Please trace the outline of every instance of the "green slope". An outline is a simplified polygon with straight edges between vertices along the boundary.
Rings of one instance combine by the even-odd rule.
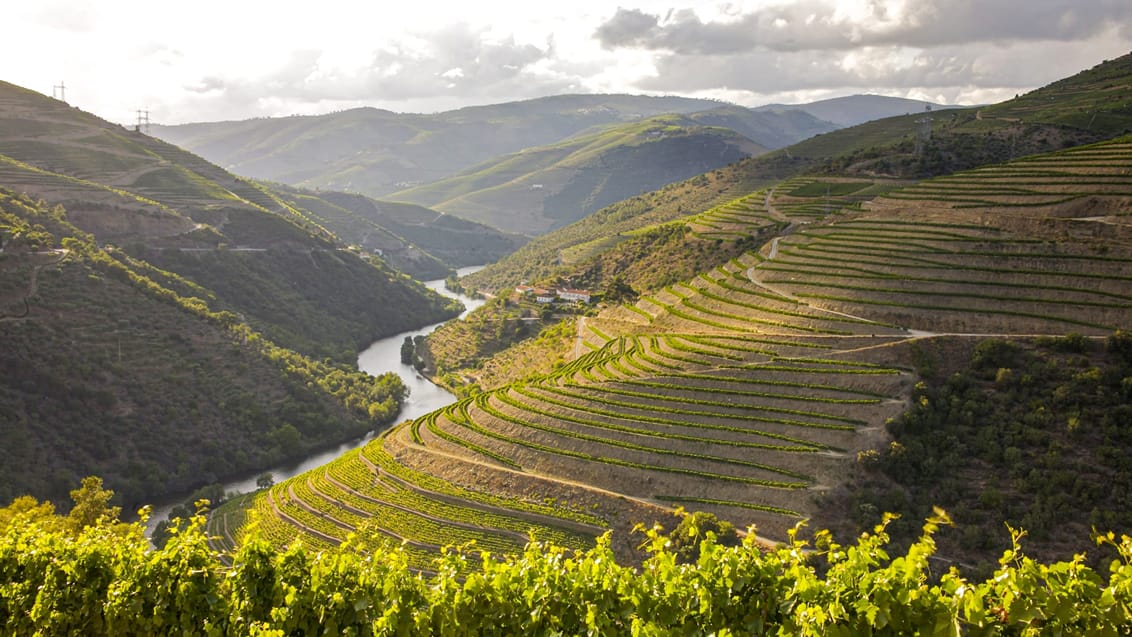
[[[682,113],[714,108],[715,102],[682,98],[617,95],[565,95],[525,101],[467,108],[436,114],[400,114],[370,108],[356,109],[327,115],[194,124],[154,128],[158,136],[190,149],[239,174],[302,186],[351,191],[378,197],[406,187],[400,184],[431,182],[446,177],[484,161],[526,148],[555,142],[593,126],[638,119],[661,113]]]
[[[571,275],[586,266],[573,256],[581,253],[592,257],[626,239],[628,233],[710,208],[792,176],[811,173],[869,178],[877,177],[918,179],[1106,139],[1132,128],[1132,111],[1128,110],[1127,94],[1118,89],[1132,85],[1132,53],[1003,103],[978,109],[952,109],[931,114],[931,139],[924,142],[922,152],[915,153],[916,139],[926,113],[893,117],[821,134],[800,142],[664,188],[615,203],[571,225],[537,238],[509,257],[468,278],[469,285],[485,289],[508,288],[524,280]],[[1088,112],[1091,125],[1077,116]],[[1016,120],[1023,114],[1030,114],[1022,122]]]
[[[321,225],[335,232],[339,237],[368,251],[377,253],[392,266],[420,280],[443,278],[453,269],[498,261],[526,242],[524,237],[499,231],[481,224],[412,204],[378,201],[362,195],[328,191],[312,191],[278,185],[272,187],[289,202],[312,213]]]
[[[99,248],[89,235],[72,226],[64,210],[0,189],[0,484],[0,501],[28,493],[63,504],[79,479],[92,474],[101,475],[128,509],[224,479],[237,477],[360,435],[395,418],[405,390],[396,375],[374,378],[347,367],[319,362],[275,345],[228,312],[217,311],[216,296],[187,279],[133,258],[116,247]]]
[[[665,115],[629,124],[605,127],[552,145],[532,148],[473,167],[461,175],[390,195],[394,199],[424,204],[446,212],[499,227],[537,235],[573,222],[611,203],[730,163],[748,155],[766,152],[762,147],[727,129],[702,127],[692,119]]]
[[[280,344],[322,357],[351,361],[357,350],[374,339],[442,319],[453,312],[444,300],[380,263],[340,249],[334,237],[311,212],[289,204],[263,186],[238,178],[193,154],[149,136],[113,125],[52,99],[7,83],[0,85],[0,158],[0,185],[65,205],[72,212],[74,223],[101,242],[113,242],[157,266],[184,275],[215,293],[215,307],[237,313]]]

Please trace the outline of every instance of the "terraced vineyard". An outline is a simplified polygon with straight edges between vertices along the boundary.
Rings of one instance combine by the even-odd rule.
[[[1058,152],[1024,158],[1005,164],[991,166],[930,180],[914,186],[887,193],[876,203],[880,206],[901,207],[908,201],[919,207],[991,210],[1000,214],[1014,212],[1024,214],[1027,208],[1048,209],[1053,217],[1094,217],[1116,211],[1128,214],[1128,201],[1132,196],[1132,174],[1129,170],[1129,157],[1132,152],[1132,139],[1126,136],[1115,141],[1077,147]]]
[[[699,235],[729,237],[777,225],[782,234],[761,249],[628,305],[579,320],[573,358],[553,372],[486,391],[406,424],[326,467],[277,486],[256,500],[257,516],[279,534],[302,532],[315,544],[340,542],[350,531],[366,527],[411,547],[422,568],[441,544],[471,542],[485,551],[504,552],[518,548],[527,529],[573,546],[584,545],[599,528],[612,527],[622,539],[633,522],[662,519],[665,509],[677,506],[705,510],[771,537],[818,510],[823,493],[838,486],[856,461],[857,452],[887,444],[884,422],[904,411],[915,382],[912,351],[937,334],[955,338],[1068,333],[1105,334],[1128,325],[1132,310],[1132,243],[1127,232],[1132,141],[1126,139],[893,190],[890,182],[797,180],[751,194],[688,219]],[[1088,231],[1089,242],[1057,242],[1062,232]],[[1066,201],[1089,204],[1066,210]]]
[[[765,191],[758,191],[710,209],[685,221],[697,236],[708,239],[718,239],[729,240],[756,234],[760,229],[781,222],[781,218],[775,218],[766,204],[767,196]]]

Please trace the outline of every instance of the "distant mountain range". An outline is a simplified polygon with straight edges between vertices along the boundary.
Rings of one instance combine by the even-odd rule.
[[[249,177],[272,180],[305,187],[346,190],[378,197],[405,188],[445,178],[481,162],[525,148],[553,143],[595,126],[637,120],[659,114],[696,112],[720,106],[717,102],[675,97],[649,97],[618,95],[565,95],[525,101],[467,108],[435,114],[401,114],[367,107],[317,116],[305,116],[153,127],[154,135],[198,153],[236,173]]]
[[[928,109],[937,110],[959,107],[918,100],[876,95],[854,95],[794,105],[775,104],[759,107],[753,110],[760,111],[800,110],[818,119],[832,123],[840,127],[848,127],[879,119],[895,116],[923,112]]]
[[[564,95],[425,115],[408,114],[365,108],[318,116],[278,118],[154,127],[155,134],[201,155],[241,175],[309,188],[342,190],[415,203],[512,231],[537,234],[568,224],[610,203],[741,159],[862,121],[922,109],[924,102],[877,96],[857,96],[794,106],[778,105],[753,109],[708,100],[620,95]],[[667,119],[644,123],[663,114]]]
[[[729,128],[702,125],[694,115],[662,115],[631,123],[603,126],[556,143],[527,149],[484,162],[450,178],[388,195],[390,199],[413,202],[497,227],[537,235],[580,219],[607,205],[725,165],[751,155],[760,154],[768,150]]]

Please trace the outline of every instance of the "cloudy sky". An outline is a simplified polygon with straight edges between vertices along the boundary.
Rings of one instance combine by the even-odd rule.
[[[148,108],[153,122],[171,123],[323,112],[365,105],[400,111],[425,112],[567,92],[622,92],[712,97],[751,106],[774,102],[799,102],[857,93],[874,93],[953,103],[983,103],[1001,100],[1132,51],[1132,2],[1124,0],[764,0],[725,2],[623,0],[623,4],[594,0],[555,2],[328,0],[197,0],[171,3],[128,0],[4,0],[0,6],[0,78],[51,95],[54,85],[65,80],[68,102],[113,121],[130,123],[137,108]]]

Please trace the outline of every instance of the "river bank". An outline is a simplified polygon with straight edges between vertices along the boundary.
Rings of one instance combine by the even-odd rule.
[[[357,364],[359,369],[375,376],[392,371],[400,376],[409,393],[395,422],[412,419],[448,405],[455,400],[455,396],[422,376],[410,365],[400,363],[400,348],[405,338],[428,334],[444,323],[436,323],[418,329],[397,334],[376,341],[360,353]],[[223,484],[225,493],[245,493],[257,490],[256,479],[264,473],[270,473],[275,481],[281,481],[326,464],[347,451],[363,445],[373,438],[374,431],[361,438],[318,452],[298,461],[281,464]],[[458,299],[465,305],[465,311],[455,321],[482,305],[486,301],[446,290],[443,279],[424,282],[427,287],[445,296]],[[183,503],[184,497],[172,501],[153,505],[151,516],[147,524],[147,535],[152,533],[160,521],[165,520],[172,508]],[[457,270],[457,276],[462,277],[477,271],[484,266],[471,266]]]

